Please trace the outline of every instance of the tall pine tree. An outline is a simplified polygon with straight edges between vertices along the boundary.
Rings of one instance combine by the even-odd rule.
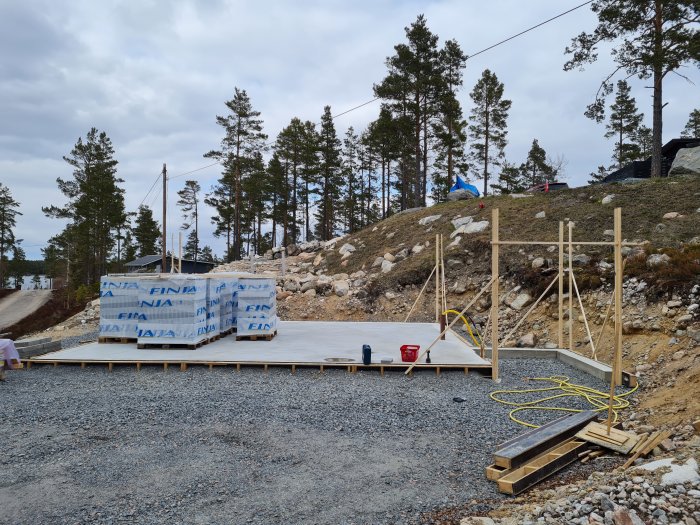
[[[476,175],[483,179],[483,194],[488,195],[489,179],[489,170],[491,166],[499,167],[504,159],[504,150],[507,143],[507,122],[508,112],[511,107],[511,100],[503,99],[504,85],[498,79],[496,75],[486,68],[470,94],[474,106],[471,112],[471,123],[469,127],[471,138],[470,149],[472,158],[476,164],[474,167]]]
[[[160,250],[158,247],[158,243],[161,237],[161,231],[158,222],[154,219],[152,210],[147,205],[140,205],[135,220],[135,224],[132,230],[132,234],[134,238],[136,251],[139,257],[158,254]]]
[[[216,117],[216,121],[224,130],[224,137],[221,142],[219,150],[213,150],[205,154],[205,157],[217,159],[224,165],[223,175],[205,201],[216,209],[217,214],[211,219],[216,226],[215,236],[227,236],[227,261],[240,259],[242,252],[242,222],[245,204],[243,198],[242,180],[253,173],[257,166],[256,154],[264,150],[267,137],[262,131],[262,123],[259,112],[254,110],[248,94],[236,86],[233,98],[225,103],[229,111],[228,115]]]
[[[325,241],[334,237],[339,221],[339,215],[342,210],[340,200],[343,182],[341,171],[341,162],[340,141],[337,136],[331,113],[331,106],[325,106],[321,119],[319,143],[319,191],[320,199],[317,207],[316,218],[317,223],[316,227],[318,239]]]
[[[118,161],[114,159],[114,147],[105,132],[100,132],[95,128],[91,128],[85,139],[79,138],[69,155],[62,158],[73,168],[73,179],[57,179],[59,189],[68,199],[68,203],[61,207],[54,205],[42,208],[43,212],[50,217],[69,220],[70,233],[67,237],[72,243],[69,252],[71,273],[69,277],[72,286],[76,287],[81,284],[89,285],[98,282],[101,275],[106,274],[108,258],[116,240],[116,229],[123,227],[127,220],[124,204],[124,190],[118,185],[124,181],[116,176],[116,168]]]
[[[630,96],[631,89],[627,81],[621,80],[617,84],[617,93],[614,102],[610,107],[611,111],[605,134],[606,138],[616,137],[614,159],[620,170],[627,162],[639,158],[639,146],[634,142],[644,115],[638,112],[635,99]]]
[[[183,223],[181,228],[186,231],[194,226],[194,229],[189,234],[185,248],[187,257],[192,259],[197,263],[199,252],[199,230],[198,226],[199,204],[199,194],[202,188],[197,181],[191,180],[186,180],[183,188],[177,192],[179,197],[177,204],[180,208],[183,214]]]

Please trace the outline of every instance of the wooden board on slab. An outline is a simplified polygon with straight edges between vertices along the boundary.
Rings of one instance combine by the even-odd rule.
[[[592,422],[575,435],[578,438],[600,446],[623,454],[627,454],[632,450],[639,440],[640,436],[611,427],[609,434],[606,425],[595,422]]]

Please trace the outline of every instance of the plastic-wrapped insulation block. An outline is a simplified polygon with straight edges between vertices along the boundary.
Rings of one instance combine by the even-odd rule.
[[[99,337],[106,338],[136,338],[138,333],[138,324],[143,316],[139,308],[139,289],[141,278],[137,277],[116,275],[107,275],[100,278],[100,316]]]
[[[274,278],[240,277],[238,283],[237,306],[237,332],[239,336],[256,335],[265,335],[274,333],[277,329],[276,283]]]
[[[215,324],[210,323],[211,318],[208,314],[207,299],[207,280],[200,277],[178,276],[177,277],[142,279],[139,293],[139,309],[145,318],[138,323],[138,344],[197,344],[211,337],[210,334],[216,331]]]

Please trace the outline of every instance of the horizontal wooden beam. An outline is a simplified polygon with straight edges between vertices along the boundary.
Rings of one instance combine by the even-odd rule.
[[[494,461],[496,465],[510,469],[520,466],[543,452],[567,439],[572,437],[582,428],[597,418],[598,411],[590,410],[572,414],[567,417],[558,419],[553,423],[525,433],[519,438],[512,440],[504,447],[494,452]]]

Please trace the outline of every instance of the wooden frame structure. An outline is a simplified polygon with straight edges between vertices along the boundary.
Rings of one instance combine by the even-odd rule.
[[[524,241],[500,239],[500,220],[499,209],[495,207],[492,211],[491,244],[491,279],[462,311],[460,315],[464,314],[490,286],[491,292],[491,306],[489,316],[491,327],[491,349],[492,379],[497,381],[499,377],[499,320],[498,309],[500,301],[500,274],[499,270],[500,246],[515,245],[558,246],[558,271],[555,278],[521,318],[513,329],[503,338],[503,343],[516,331],[528,316],[537,306],[554,284],[558,282],[558,319],[557,334],[559,347],[573,351],[573,341],[574,321],[573,314],[575,293],[594,360],[598,360],[597,352],[610,311],[610,306],[596,343],[593,338],[573,270],[573,245],[604,246],[612,246],[614,251],[614,292],[609,305],[614,304],[614,343],[608,419],[608,430],[612,422],[612,409],[615,387],[622,384],[622,289],[624,265],[622,258],[622,246],[638,246],[639,243],[622,242],[622,219],[621,208],[615,208],[613,216],[614,228],[614,241],[573,241],[573,224],[570,220],[567,225],[568,235],[566,239],[564,233],[564,221],[559,221],[558,241]],[[442,262],[441,237],[439,234],[436,238],[436,264],[414,304],[406,318],[408,320],[432,276],[436,274],[436,320],[439,313],[440,295],[442,295],[442,303],[446,309],[446,292],[444,278],[444,266]],[[566,273],[568,280],[568,347],[564,346],[564,277]],[[421,352],[419,359],[428,352],[459,318],[458,315],[450,324],[445,327],[431,345]],[[415,362],[406,368],[407,375],[416,366]],[[566,247],[568,258],[568,263],[565,268],[564,251]]]

